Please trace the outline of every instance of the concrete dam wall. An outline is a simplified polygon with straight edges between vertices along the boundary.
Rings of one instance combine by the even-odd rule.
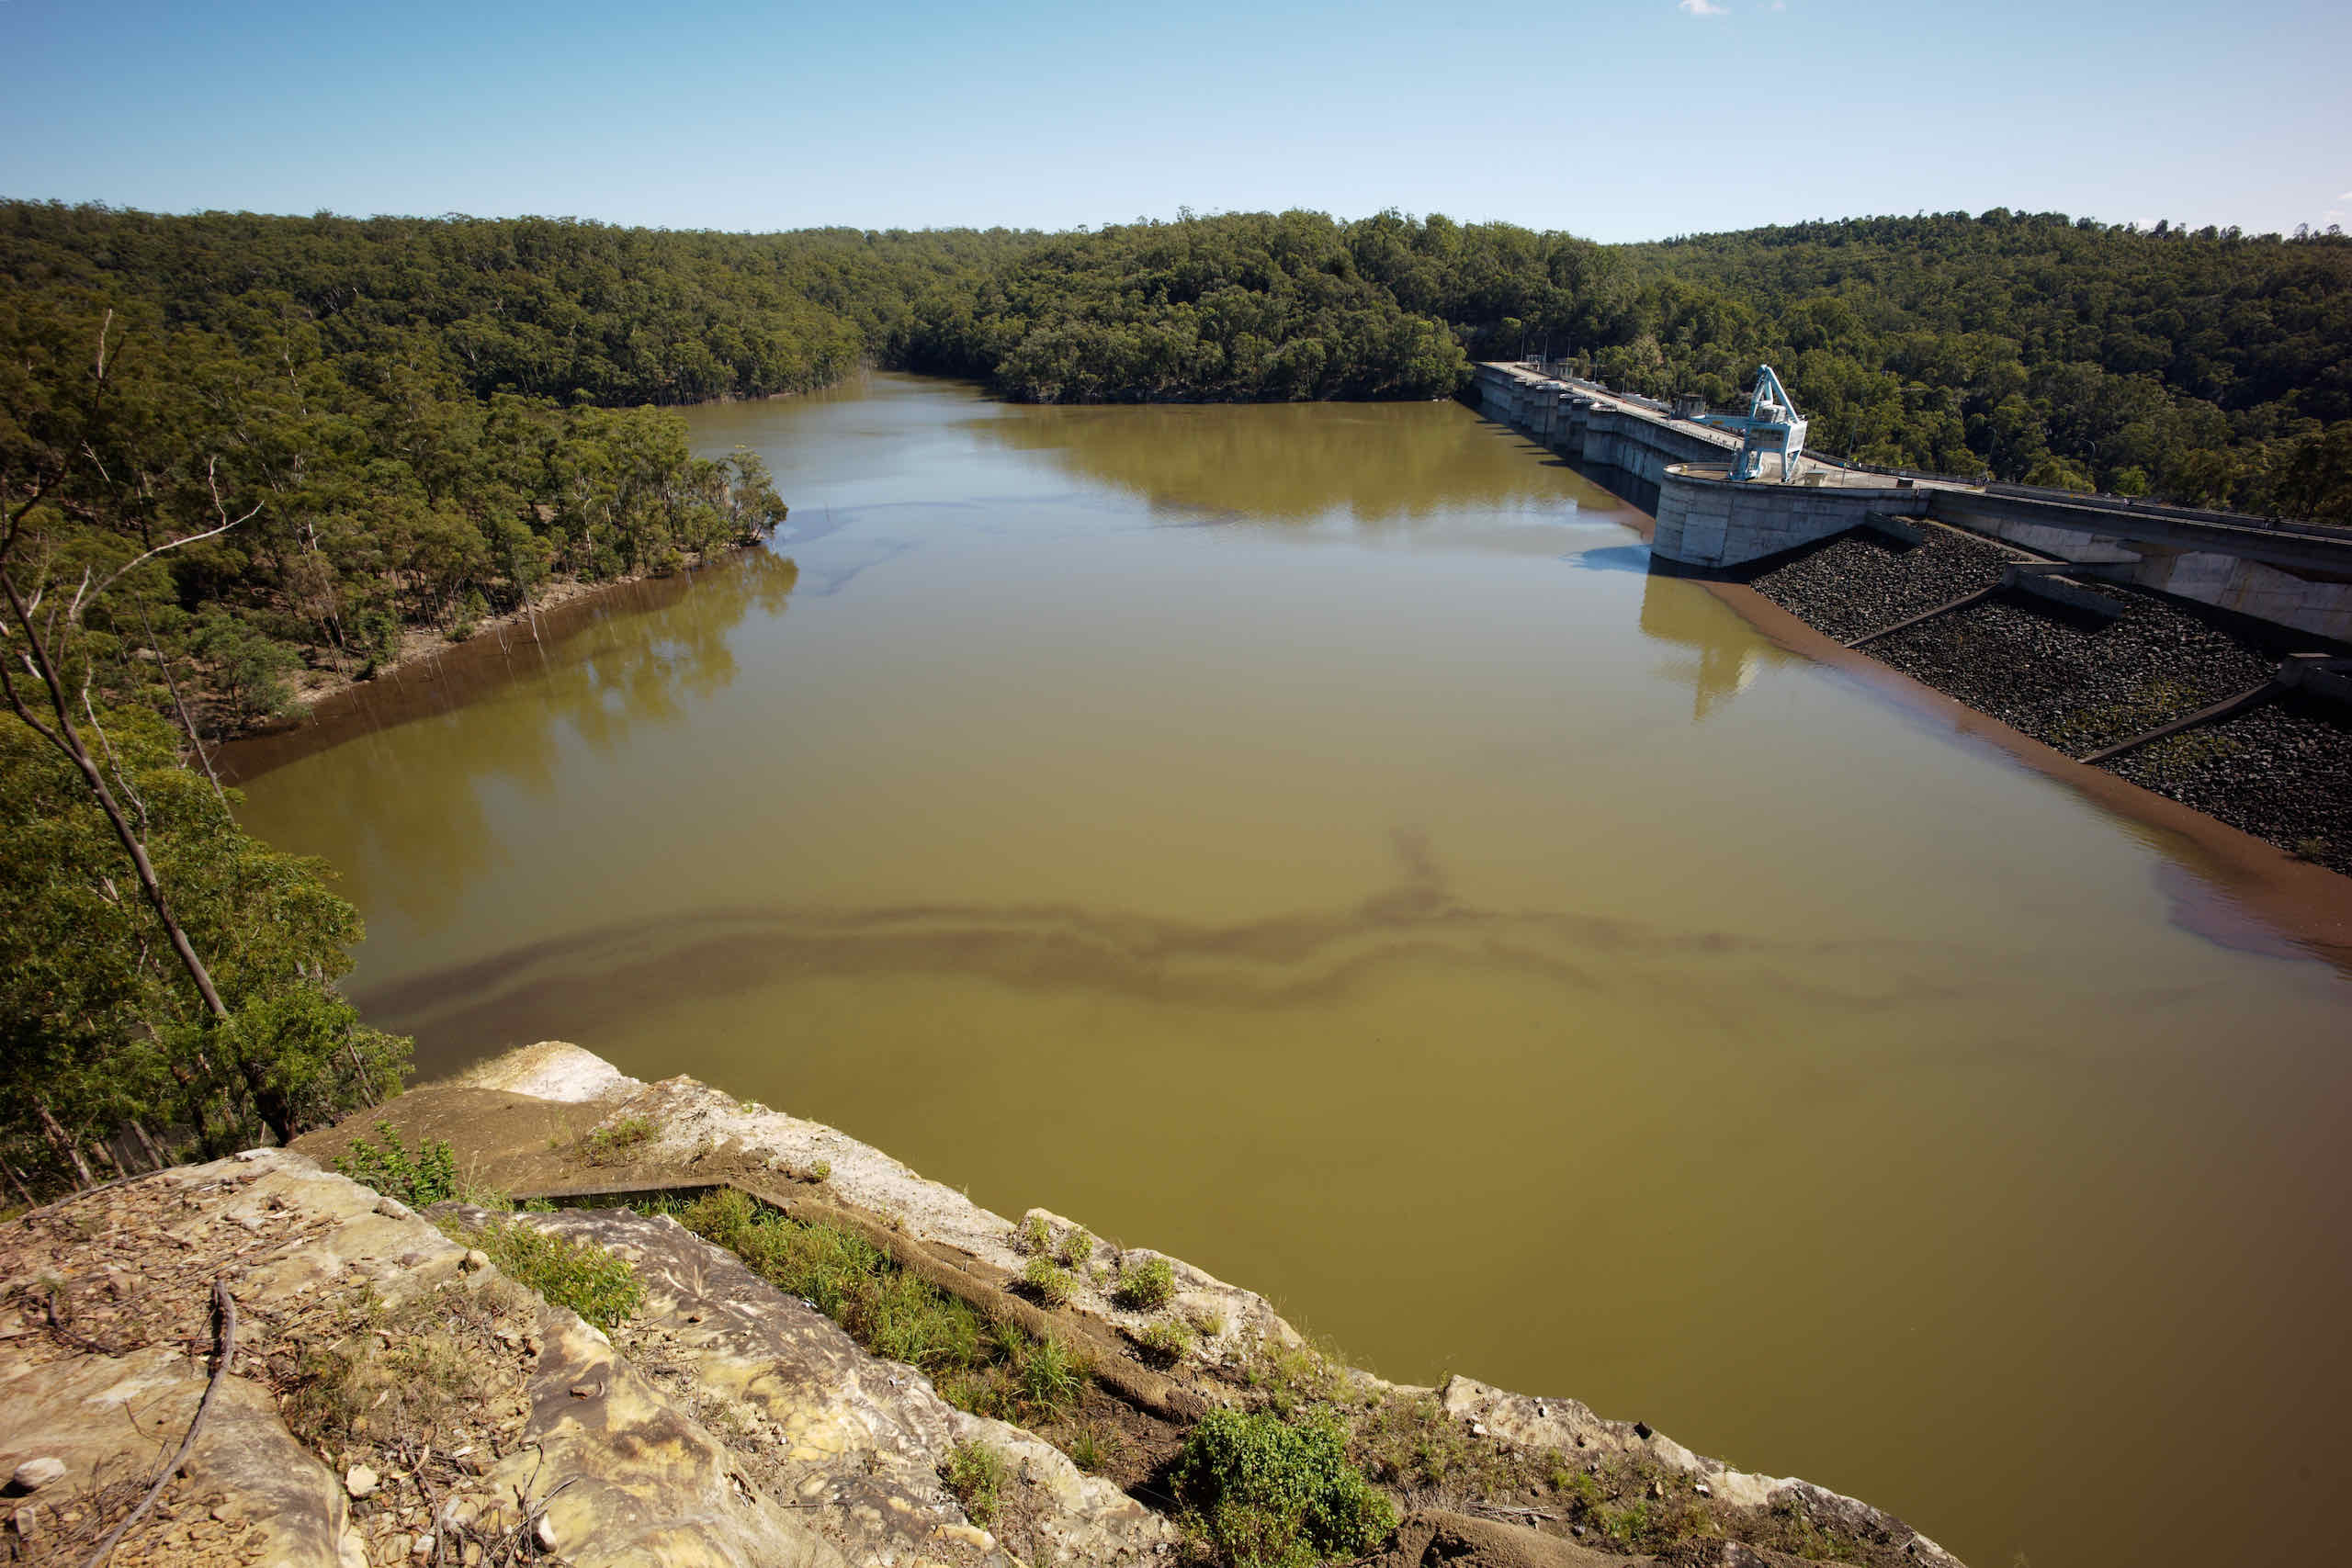
[[[1807,456],[1792,482],[1731,481],[1726,475],[1741,443],[1736,434],[1675,415],[1660,404],[1553,378],[1517,364],[1483,364],[1475,378],[1480,408],[1576,462],[1612,468],[1658,488],[1652,553],[1660,560],[1705,571],[1735,569],[1851,530],[1871,516],[1931,519],[2009,543],[2081,576],[2131,584],[2206,604],[2340,642],[2352,642],[2352,534],[2324,527],[1998,485],[1880,474]]]

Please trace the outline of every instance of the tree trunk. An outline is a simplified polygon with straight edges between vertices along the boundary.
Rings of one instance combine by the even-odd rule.
[[[0,1170],[5,1170],[11,1184],[28,1209],[39,1206],[23,1178],[12,1164],[0,1159]]]
[[[196,729],[183,700],[171,668],[170,660],[154,636],[145,605],[142,602],[140,605],[142,626],[147,635],[148,646],[155,651],[178,717],[216,795],[225,808],[225,795],[211,761]]]
[[[151,1162],[152,1168],[158,1170],[165,1168],[168,1163],[159,1146],[139,1120],[134,1118],[130,1121],[129,1126]]]
[[[356,1042],[346,1034],[346,1051],[356,1076],[357,1087],[371,1108],[380,1106],[381,1100],[377,1093],[372,1076],[365,1066],[356,1048]]]
[[[66,1134],[44,1101],[37,1100],[35,1103],[47,1138],[55,1152],[70,1162],[77,1174],[79,1186],[87,1187],[95,1184],[95,1178],[79,1149]]]
[[[131,860],[144,892],[168,936],[172,946],[215,1020],[225,1021],[229,1016],[209,973],[171,909],[159,878],[138,834],[134,831],[70,717],[71,707],[46,646],[10,576],[0,570],[0,586],[17,622],[28,632],[28,653],[49,693],[58,727],[53,732],[36,719],[11,679],[6,685],[6,699],[21,719],[46,738],[77,767]]]

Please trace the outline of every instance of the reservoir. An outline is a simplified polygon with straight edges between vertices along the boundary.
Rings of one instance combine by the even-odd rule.
[[[877,374],[825,395],[689,411],[696,448],[761,452],[793,512],[775,544],[694,575],[619,591],[537,643],[506,629],[493,680],[367,692],[344,739],[246,780],[247,826],[341,868],[370,933],[347,987],[375,1025],[417,1035],[424,1077],[532,1039],[571,1039],[647,1079],[679,1073],[844,1129],[1010,1217],[1039,1204],[1258,1290],[1356,1365],[1421,1384],[1454,1372],[1651,1425],[1742,1468],[1810,1479],[1895,1512],[1978,1567],[2303,1560],[2335,1552],[2352,1391],[2352,982],[2240,912],[2184,840],[2100,806],[1879,683],[1785,651],[1702,582],[1648,574],[1639,513],[1540,448],[1456,404],[1012,407],[960,384]]]

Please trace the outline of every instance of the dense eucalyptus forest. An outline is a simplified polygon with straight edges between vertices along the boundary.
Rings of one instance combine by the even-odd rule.
[[[1774,363],[1812,420],[1815,447],[1869,461],[2352,523],[2352,240],[2121,227],[2004,211],[1819,222],[1627,246],[1440,217],[1235,214],[1074,231],[678,233],[575,221],[187,216],[0,202],[0,588],[6,591],[0,766],[0,1006],[9,1088],[0,1099],[0,1165],[23,1196],[172,1153],[291,1134],[395,1085],[406,1048],[365,1029],[334,990],[359,927],[320,868],[246,839],[202,765],[211,741],[296,710],[302,685],[363,679],[426,641],[465,638],[491,615],[529,615],[549,584],[665,572],[774,529],[785,504],[755,457],[696,458],[675,404],[811,390],[869,365],[977,378],[1008,399],[1047,400],[1440,399],[1463,389],[1474,360],[1545,351],[1623,390],[1735,400],[1759,360]]]

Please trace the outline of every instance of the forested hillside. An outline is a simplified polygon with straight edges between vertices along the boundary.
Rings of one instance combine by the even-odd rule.
[[[1452,389],[1473,359],[1548,350],[1623,389],[1734,401],[1761,362],[1774,363],[1811,419],[1817,448],[1873,462],[2352,522],[2352,241],[2127,229],[2001,212],[1823,223],[1618,248],[1514,228],[1384,215],[1343,224],[1315,214],[1239,215],[1043,238],[962,288],[933,284],[895,362],[987,378],[1005,395],[1052,400],[1424,396]]]
[[[556,220],[176,218],[51,205],[0,205],[0,274],[19,288],[141,300],[165,330],[197,329],[252,355],[334,362],[351,381],[407,368],[466,393],[621,408],[797,390],[835,381],[859,361],[981,378],[1005,396],[1043,401],[1442,397],[1460,388],[1471,359],[1549,349],[1623,389],[1734,400],[1761,361],[1775,363],[1813,421],[1818,447],[1871,461],[2308,515],[2351,516],[2352,358],[2352,240],[2113,227],[2045,213],[1866,218],[1609,248],[1558,233],[1386,213],[1347,223],[1312,213],[1222,215],[1073,232],[811,231],[774,236],[643,231]]]
[[[2000,211],[1808,224],[1629,248],[1626,259],[1662,309],[1600,355],[1605,367],[1654,387],[1702,386],[1719,399],[1759,355],[1779,367],[1831,445],[1860,457],[2218,504],[2352,516],[2343,468],[2352,417],[2352,241],[2326,236],[2294,241],[2162,227],[2152,232]],[[2335,483],[2315,472],[2309,440],[2332,427]]]
[[[140,575],[118,594],[138,634],[96,610],[92,627],[186,680],[188,723],[223,732],[285,710],[296,668],[362,675],[423,629],[461,637],[486,615],[526,607],[544,581],[658,571],[774,525],[783,505],[756,463],[695,460],[665,404],[808,390],[866,363],[974,377],[1013,399],[1086,400],[1435,398],[1459,390],[1475,359],[1544,350],[1623,389],[1735,401],[1759,361],[1774,363],[1812,420],[1815,449],[1871,461],[2352,523],[2352,240],[2127,228],[2002,211],[1818,223],[1617,247],[1513,227],[1385,213],[1346,223],[1316,213],[1235,214],[1068,232],[817,231],[763,235],[636,230],[560,220],[172,217],[59,204],[0,203],[0,382],[6,482],[17,499],[58,483],[24,522],[62,561],[234,517],[238,525]]]

